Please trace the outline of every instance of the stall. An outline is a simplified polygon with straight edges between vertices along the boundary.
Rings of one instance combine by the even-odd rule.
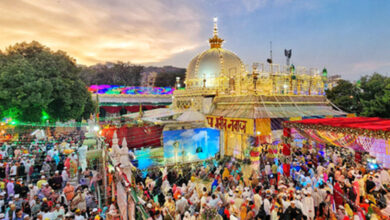
[[[339,147],[347,147],[352,149],[357,152],[366,152],[375,157],[378,163],[387,168],[390,168],[390,120],[374,117],[353,117],[349,118],[333,118],[309,119],[294,121],[288,121],[284,122],[284,145],[283,154],[288,155],[291,153],[290,148],[293,137],[292,133],[296,132],[308,139],[317,143],[336,146]]]

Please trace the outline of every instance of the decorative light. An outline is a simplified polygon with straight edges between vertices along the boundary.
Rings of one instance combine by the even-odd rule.
[[[43,109],[42,111],[42,115],[41,120],[44,121],[48,120],[49,118],[48,112],[47,114]]]
[[[97,133],[100,129],[100,127],[96,125],[93,127],[94,132],[95,130]]]
[[[91,85],[88,89],[91,93],[95,94],[110,95],[172,95],[175,89],[170,87],[151,87],[129,86],[107,85]]]
[[[327,70],[325,67],[322,72],[323,77],[327,77],[328,73],[327,74]]]
[[[356,85],[359,89],[361,85],[361,80],[357,80]]]

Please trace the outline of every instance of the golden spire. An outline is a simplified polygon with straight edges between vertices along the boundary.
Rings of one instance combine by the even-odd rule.
[[[217,25],[218,19],[219,18],[215,17],[213,18],[214,26],[213,34],[214,38],[216,36],[218,36],[218,25],[217,27],[218,23]]]
[[[139,107],[139,118],[142,118],[144,114],[143,113],[142,102]]]
[[[218,28],[217,23],[218,19],[216,16],[214,19],[214,26],[213,33],[213,37],[209,39],[210,47],[211,48],[221,48],[221,46],[224,40],[218,37]]]

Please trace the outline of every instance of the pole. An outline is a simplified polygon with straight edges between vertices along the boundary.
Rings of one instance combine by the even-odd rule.
[[[272,41],[270,41],[270,57],[271,61],[270,66],[270,73],[271,71],[270,75],[272,79],[273,88],[273,92],[274,94],[276,89],[275,85],[276,81],[275,83],[275,77],[273,73],[273,65],[272,50]]]
[[[107,179],[106,162],[106,147],[105,143],[101,143],[103,144],[102,154],[103,168],[103,182],[104,188],[103,186],[104,192],[104,197],[106,207],[108,205],[107,194]]]
[[[273,64],[272,55],[272,41],[269,42],[270,46],[270,53],[272,62]]]
[[[273,74],[273,67],[272,63],[273,65],[272,51],[272,41],[270,41],[270,54],[271,64],[270,62],[271,68],[271,74]]]
[[[130,219],[129,218],[128,208],[129,204],[128,203],[129,197],[129,193],[130,192],[126,191],[126,220]]]

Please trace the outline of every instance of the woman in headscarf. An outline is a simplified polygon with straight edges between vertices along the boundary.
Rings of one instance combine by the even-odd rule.
[[[336,206],[337,207],[338,207],[343,204],[344,198],[343,200],[344,191],[342,190],[338,181],[336,181],[336,183],[334,187],[334,198]]]
[[[55,162],[57,166],[58,166],[58,165],[60,161],[60,159],[58,153],[57,153],[53,155],[53,159]]]
[[[78,204],[77,203],[77,208],[83,211],[84,210],[86,210],[86,193],[87,189],[84,189],[84,192],[83,192],[79,194],[80,196],[80,200]]]
[[[66,170],[68,173],[69,176],[70,172],[69,174],[70,166],[70,157],[67,157],[64,163],[64,166]]]
[[[181,188],[181,192],[185,194],[187,193],[187,187],[185,183],[183,183]]]
[[[213,192],[216,188],[218,185],[218,180],[219,179],[215,178],[211,186],[211,191]]]
[[[76,193],[76,194],[71,201],[70,206],[70,210],[74,210],[76,209],[78,204],[81,200],[81,191],[79,188]]]
[[[230,174],[228,169],[226,168],[225,168],[222,175],[222,179],[228,178]]]
[[[76,160],[72,160],[74,159],[70,160],[70,171],[69,169],[71,177],[73,178],[77,172],[77,164]]]

